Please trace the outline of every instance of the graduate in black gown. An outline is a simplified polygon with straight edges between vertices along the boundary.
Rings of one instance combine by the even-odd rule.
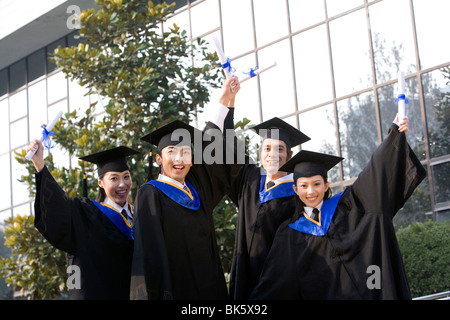
[[[128,200],[128,195],[131,189],[132,181],[126,157],[139,153],[135,150],[125,147],[119,147],[80,158],[84,160],[97,164],[100,188],[98,201],[94,201],[84,197],[80,198],[76,197],[70,198],[57,183],[44,163],[42,143],[35,139],[28,147],[28,151],[38,149],[32,159],[36,171],[35,226],[44,237],[55,247],[68,253],[69,275],[69,298],[77,300],[104,299],[129,299],[129,291],[131,271],[131,261],[133,249],[133,237],[132,228],[133,210],[131,204]]]
[[[343,159],[338,157],[302,150],[279,170],[293,171],[299,203],[295,218],[282,224],[277,232],[257,287],[251,294],[251,299],[411,299],[408,281],[395,233],[392,218],[405,203],[426,175],[426,171],[406,141],[405,133],[409,130],[406,116],[398,127],[397,116],[387,137],[373,153],[370,161],[353,184],[342,192],[329,198],[329,182],[327,182],[327,171]]]
[[[224,274],[219,255],[213,219],[213,209],[228,191],[228,177],[225,164],[205,164],[205,152],[199,162],[198,153],[205,150],[206,142],[200,149],[202,139],[204,133],[180,121],[174,121],[141,138],[156,146],[158,150],[156,160],[161,169],[157,180],[151,180],[140,187],[135,200],[136,216],[134,227],[135,237],[130,295],[131,299],[170,300],[217,299],[228,299],[228,294]],[[224,142],[220,129],[223,125],[223,116],[222,123],[217,125],[209,121],[204,131],[206,132],[210,129],[219,130],[221,147]],[[231,81],[225,81],[224,90],[232,99],[239,88],[231,92]],[[228,101],[224,107],[226,117]],[[190,147],[194,143],[194,152]]]
[[[262,168],[256,165],[247,157],[244,165],[238,163],[230,166],[231,189],[229,195],[238,207],[238,218],[229,289],[231,298],[237,300],[248,299],[249,295],[257,283],[267,255],[271,247],[276,230],[282,222],[292,216],[295,206],[295,194],[292,188],[293,184],[293,175],[278,170],[292,155],[292,148],[311,139],[300,131],[279,118],[273,118],[251,128],[263,138],[260,154]],[[233,116],[232,109],[225,122],[226,130],[234,122],[228,119]],[[235,147],[235,151],[239,151],[239,147]]]

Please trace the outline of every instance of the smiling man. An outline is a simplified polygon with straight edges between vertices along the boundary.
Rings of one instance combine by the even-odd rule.
[[[194,142],[194,152],[203,152],[207,144],[200,147],[198,140],[210,141],[208,136],[191,126],[180,121],[174,121],[141,138],[156,146],[158,151],[155,157],[160,170],[157,180],[151,180],[139,188],[135,201],[136,217],[134,228],[135,242],[133,257],[130,299],[149,299],[154,300],[163,299],[188,300],[227,299],[228,295],[223,271],[218,250],[212,213],[214,208],[227,192],[229,184],[226,164],[208,163],[196,161],[190,145]],[[237,92],[232,80],[225,80],[223,98],[219,109],[225,109],[225,116],[228,111],[227,107]],[[222,117],[222,123],[209,122],[204,131],[211,129],[220,130],[226,117]]]
[[[236,237],[230,281],[230,297],[237,300],[247,299],[252,290],[256,285],[267,256],[272,244],[275,233],[279,225],[293,214],[295,207],[295,194],[293,188],[293,175],[279,170],[292,156],[292,148],[309,140],[307,136],[286,122],[278,118],[273,118],[251,128],[263,139],[259,154],[261,161],[262,168],[251,163],[249,157],[247,164],[230,166],[231,188],[229,195],[239,208],[236,232]],[[226,120],[226,129],[232,129],[230,118]]]

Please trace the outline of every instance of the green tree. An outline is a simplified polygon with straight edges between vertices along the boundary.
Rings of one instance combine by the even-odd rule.
[[[405,267],[409,280],[411,292],[413,297],[421,296],[450,290],[450,249],[448,245],[450,238],[450,221],[445,221],[444,223],[429,221],[425,223],[414,223],[405,228],[401,228],[397,233],[399,245],[404,259]]]
[[[52,299],[60,296],[65,290],[65,254],[51,246],[36,229],[34,226],[34,217],[17,215],[13,218],[5,219],[5,247],[11,248],[11,254],[9,258],[0,257],[0,277],[4,277],[7,285],[20,292],[21,296],[28,299]]]
[[[107,101],[104,106],[95,104],[65,114],[55,127],[57,148],[66,152],[72,159],[118,145],[126,145],[146,153],[151,149],[150,145],[143,145],[140,137],[157,128],[176,119],[188,122],[209,102],[209,89],[218,87],[223,78],[216,54],[207,52],[204,39],[189,40],[187,33],[174,24],[166,29],[162,24],[173,12],[174,5],[146,3],[139,0],[97,0],[98,11],[91,9],[80,14],[79,45],[56,49],[51,59],[66,75],[88,89],[90,94],[97,94]],[[81,161],[69,168],[55,166],[51,153],[45,160],[48,168],[60,186],[65,190],[69,197],[82,195],[82,177],[84,171],[90,183],[89,198],[95,198],[96,180],[94,166]],[[147,180],[148,158],[136,157],[130,165],[133,179],[131,198],[135,196],[138,187]],[[10,270],[8,280],[15,288],[33,292],[32,298],[46,298],[51,296],[37,293],[39,289],[32,281],[23,281],[20,272]],[[22,181],[29,183],[30,194],[34,195],[34,169],[31,163],[24,159],[25,150],[16,154],[16,160],[27,166],[29,175],[22,177]],[[24,242],[20,253],[16,250],[10,259],[17,259],[19,254],[26,254],[29,258],[23,268],[32,260],[39,260],[43,257],[36,254],[31,243]],[[59,281],[46,283],[53,289],[61,290],[60,282],[66,273],[53,274]],[[27,227],[24,231],[32,238],[36,230]],[[232,221],[227,220],[220,226],[227,228]],[[28,219],[17,223],[29,223]]]
[[[7,286],[7,285],[4,278],[0,274],[0,300],[8,300],[12,299],[13,295],[12,288]],[[1,257],[8,258],[11,256],[11,249],[5,246],[3,242],[1,241],[0,240],[0,259],[2,259]],[[5,239],[4,227],[4,223],[0,223],[0,239]],[[2,266],[0,270],[3,270]]]

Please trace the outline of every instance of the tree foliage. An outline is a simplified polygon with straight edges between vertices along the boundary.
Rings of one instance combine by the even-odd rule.
[[[448,244],[450,241],[450,220],[443,223],[429,221],[425,223],[414,223],[405,228],[401,228],[397,233],[399,245],[404,259],[405,267],[409,280],[412,297],[417,297],[450,290],[450,248]]]
[[[51,299],[59,297],[66,290],[65,285],[65,254],[48,243],[34,226],[34,217],[17,215],[13,218],[5,219],[5,247],[11,248],[11,254],[9,258],[0,257],[0,277],[5,278],[6,284],[19,291],[22,297],[30,299]]]

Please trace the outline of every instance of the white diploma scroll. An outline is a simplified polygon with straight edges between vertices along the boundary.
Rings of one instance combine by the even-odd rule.
[[[54,119],[50,122],[46,128],[47,131],[51,131],[56,123],[57,123],[62,116],[63,112],[61,111],[59,111],[59,112]],[[29,151],[25,157],[27,160],[31,160],[31,159],[34,155],[38,149],[38,146],[36,146],[36,150],[32,151]],[[38,140],[41,142],[43,142],[45,138],[45,136],[43,132]]]
[[[398,75],[398,98],[397,96],[398,102],[398,110],[399,124],[401,121],[406,114],[405,99],[405,73],[399,70]]]
[[[255,76],[259,75],[259,74],[272,68],[276,66],[277,64],[274,60],[273,64],[270,65],[264,68],[255,70],[254,73]],[[249,74],[246,75],[246,76],[240,79],[239,78],[240,83],[241,83],[253,77]]]
[[[216,50],[218,54],[219,58],[220,61],[222,66],[227,62],[227,59],[224,53],[221,45],[218,38],[216,37],[213,38],[213,39],[216,46]],[[230,72],[228,68],[223,68],[224,71],[227,79],[229,79],[232,77],[232,73]]]

